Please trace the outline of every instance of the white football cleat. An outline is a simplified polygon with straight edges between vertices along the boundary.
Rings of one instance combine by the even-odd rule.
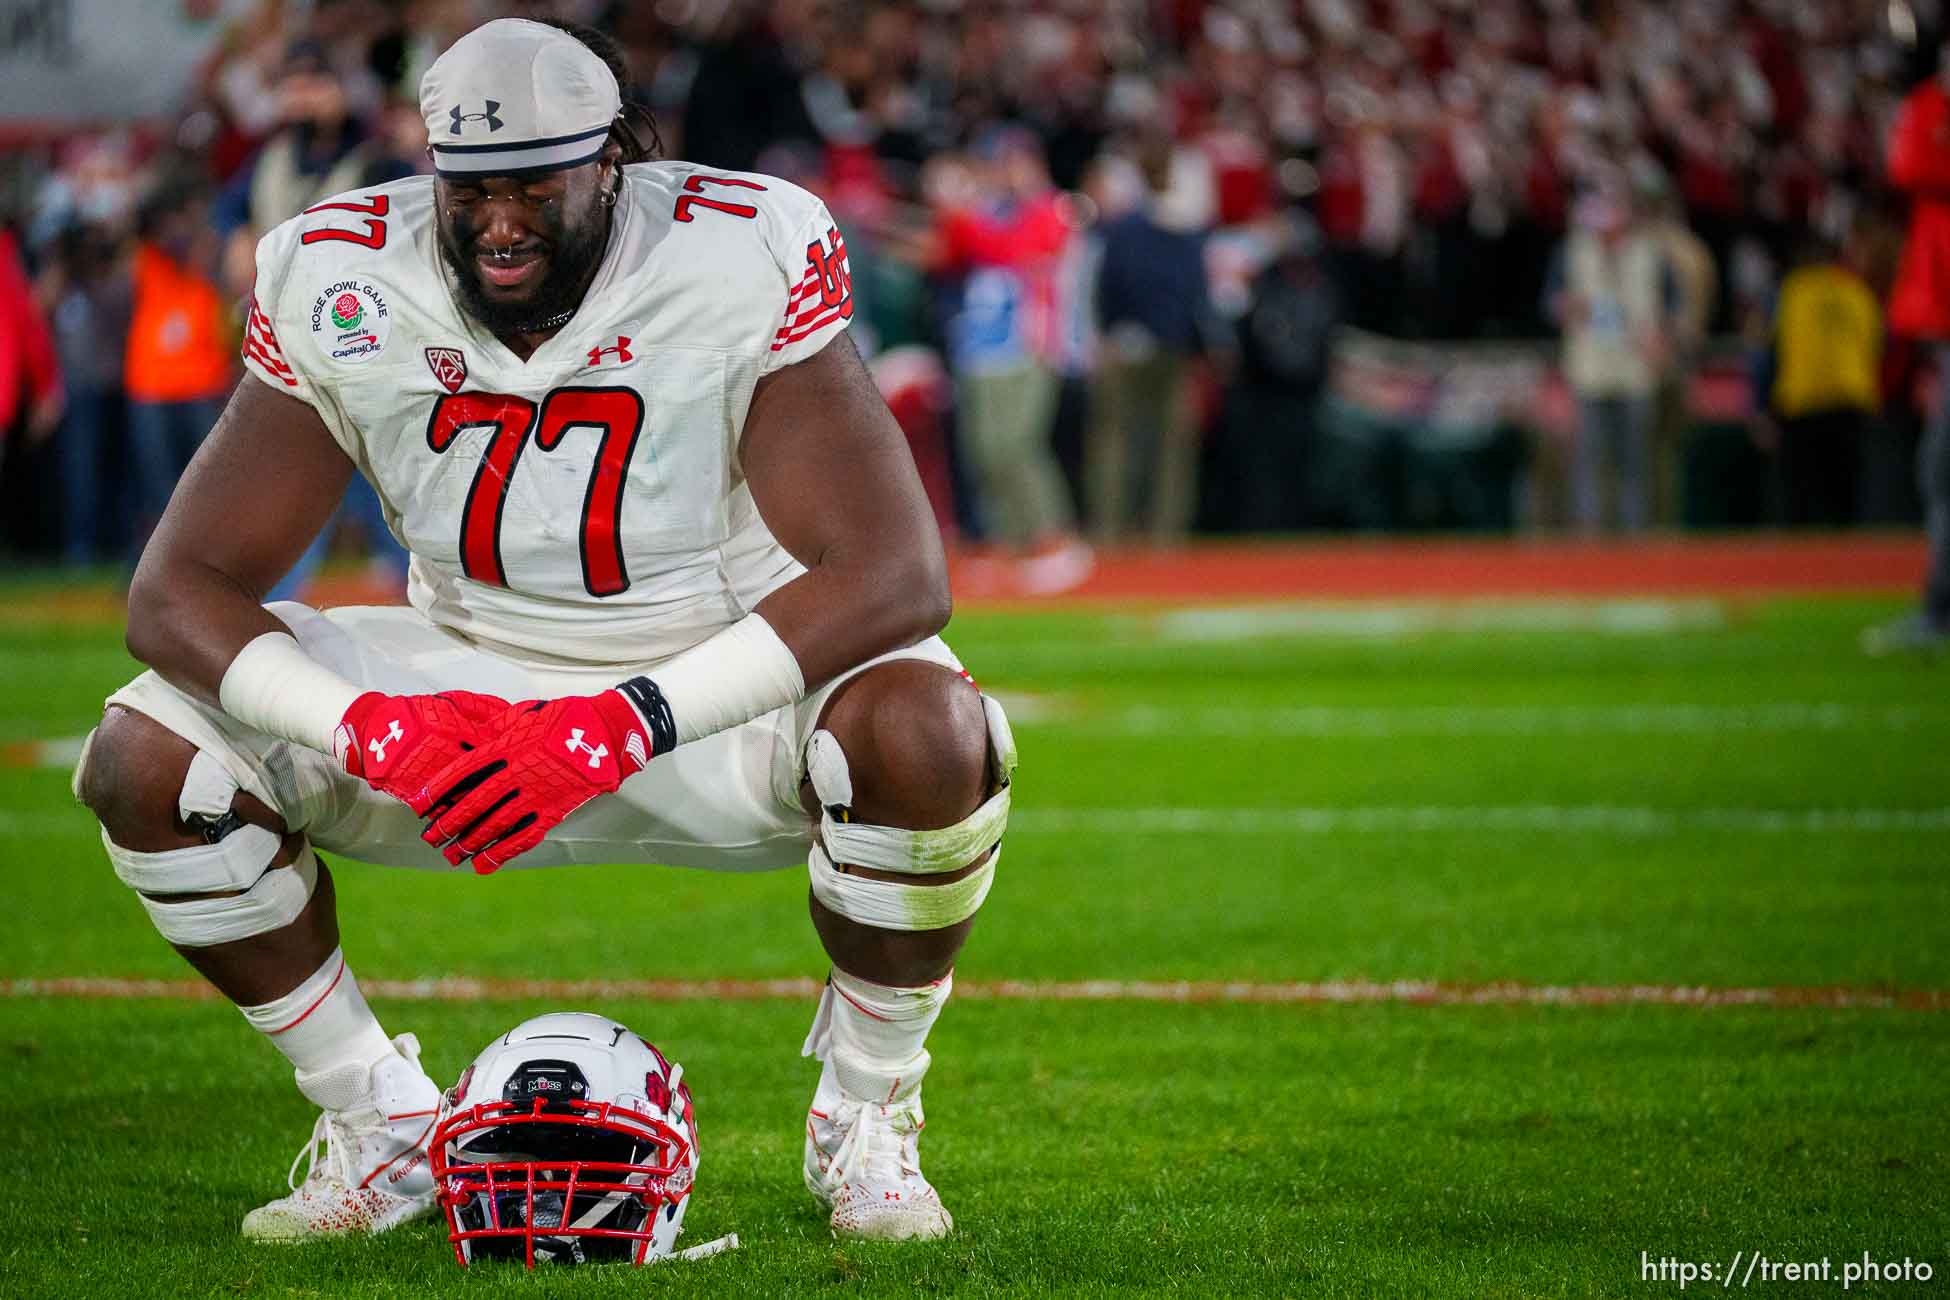
[[[953,1219],[919,1169],[918,1138],[925,1124],[918,1081],[906,1094],[883,1103],[861,1099],[846,1092],[838,1082],[832,1061],[826,1063],[808,1116],[803,1171],[808,1190],[831,1211],[830,1226],[838,1237],[879,1240],[924,1240],[945,1237],[953,1228]]]
[[[334,1071],[334,1076],[367,1075],[364,1079],[345,1077],[304,1081],[305,1091],[316,1100],[340,1091],[348,1105],[323,1109],[307,1144],[295,1157],[287,1177],[292,1193],[251,1211],[242,1222],[242,1235],[256,1241],[296,1242],[349,1233],[378,1233],[434,1212],[435,1200],[426,1142],[437,1121],[441,1092],[420,1066],[418,1041],[410,1032],[393,1039],[395,1050],[372,1065],[369,1070]],[[297,1180],[300,1161],[309,1161],[302,1184]]]

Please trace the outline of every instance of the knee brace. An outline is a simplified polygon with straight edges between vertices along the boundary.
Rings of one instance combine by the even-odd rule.
[[[1005,713],[993,698],[982,696],[995,785],[989,797],[971,815],[946,828],[920,830],[864,825],[851,820],[852,784],[844,752],[831,732],[816,730],[807,744],[806,767],[821,807],[820,838],[809,854],[812,891],[822,904],[839,915],[874,928],[910,931],[938,929],[969,919],[981,906],[992,883],[1010,805],[1012,775],[1018,760]],[[873,879],[840,872],[835,862],[918,877],[960,870],[993,848],[986,863],[960,880],[943,885]]]
[[[179,799],[179,812],[186,822],[201,829],[207,842],[179,849],[146,853],[122,848],[103,830],[101,839],[117,877],[136,892],[159,932],[172,943],[186,947],[211,946],[279,929],[292,923],[308,903],[316,884],[317,860],[307,845],[289,868],[273,867],[283,838],[267,828],[240,822],[230,808],[239,786],[216,760],[200,750],[193,759]],[[162,902],[151,895],[215,895]]]

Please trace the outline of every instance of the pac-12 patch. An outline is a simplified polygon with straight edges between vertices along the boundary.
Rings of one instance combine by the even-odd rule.
[[[315,343],[331,360],[348,364],[364,363],[378,356],[389,341],[391,325],[389,306],[381,291],[369,281],[349,279],[328,284],[316,296],[310,310],[310,329]]]

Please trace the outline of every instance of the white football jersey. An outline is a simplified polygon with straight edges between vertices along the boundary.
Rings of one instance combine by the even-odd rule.
[[[737,461],[741,432],[756,381],[770,371],[813,355],[850,322],[852,303],[844,243],[822,202],[779,178],[662,162],[627,166],[604,261],[574,318],[524,362],[463,311],[437,245],[432,178],[420,177],[332,198],[268,233],[257,247],[257,281],[244,344],[245,365],[260,380],[311,405],[379,494],[391,529],[411,553],[409,600],[434,623],[516,655],[622,665],[651,662],[686,649],[740,618],[764,595],[802,571],[760,521]]]

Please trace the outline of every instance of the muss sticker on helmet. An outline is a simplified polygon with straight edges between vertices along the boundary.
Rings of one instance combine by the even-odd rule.
[[[588,1099],[588,1085],[585,1075],[574,1063],[561,1060],[532,1060],[523,1063],[511,1076],[504,1087],[504,1099],[524,1104],[538,1097],[550,1102]]]
[[[371,360],[383,351],[390,336],[391,323],[389,304],[377,286],[368,281],[347,278],[327,285],[316,294],[310,310],[310,331],[315,344],[334,362],[356,364]]]

